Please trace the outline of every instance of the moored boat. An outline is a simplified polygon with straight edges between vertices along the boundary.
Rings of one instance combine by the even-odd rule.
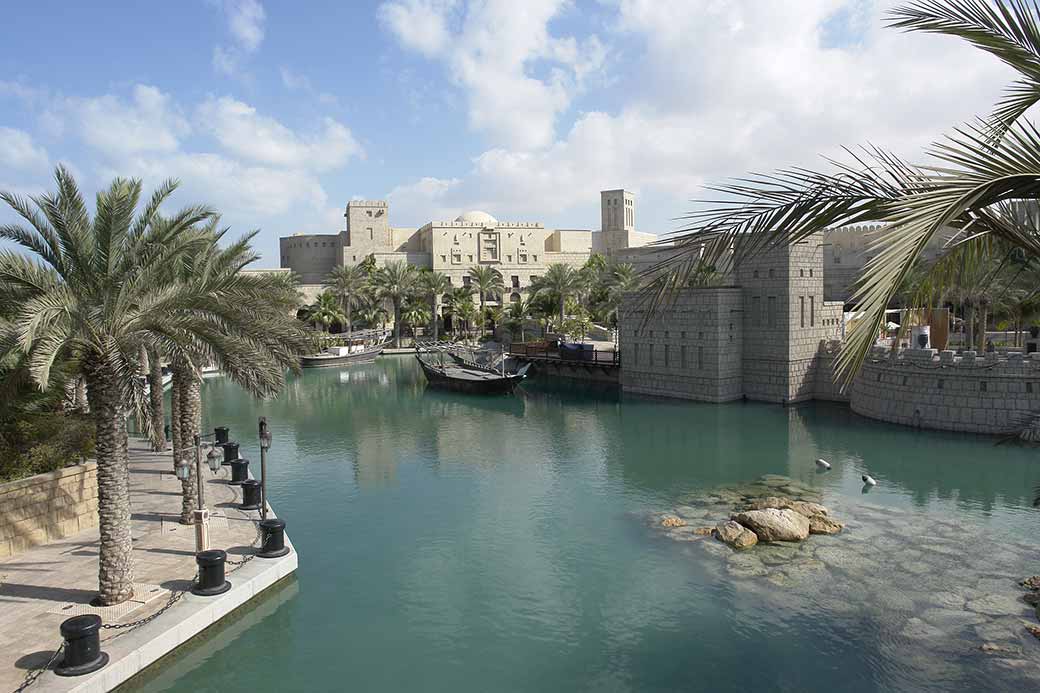
[[[335,367],[370,362],[382,353],[387,344],[387,332],[380,330],[368,330],[352,334],[345,338],[346,345],[328,347],[319,354],[309,355],[300,357],[300,363],[303,368]]]
[[[530,364],[525,365],[515,372],[506,372],[504,368],[496,369],[482,366],[458,356],[447,347],[416,344],[416,358],[430,386],[470,394],[507,394],[512,392],[518,384],[525,379]]]

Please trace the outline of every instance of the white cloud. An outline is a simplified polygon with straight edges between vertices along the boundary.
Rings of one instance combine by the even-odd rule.
[[[266,14],[261,4],[256,0],[224,0],[220,3],[227,22],[232,41],[231,45],[226,46],[218,45],[213,48],[213,64],[215,69],[223,74],[232,75],[237,73],[243,60],[249,55],[257,51],[264,39]]]
[[[361,156],[362,150],[348,128],[332,118],[323,118],[320,132],[299,135],[275,119],[261,115],[252,106],[228,97],[207,100],[198,108],[197,119],[201,127],[209,131],[226,150],[239,157],[271,165],[312,169],[318,171],[340,168],[352,157]]]
[[[513,48],[491,46],[473,51],[474,39],[465,28],[457,40],[467,45],[449,60],[470,96],[470,123],[479,129],[503,128],[514,133],[475,158],[471,171],[447,195],[461,207],[481,206],[500,218],[557,220],[568,225],[598,226],[597,190],[625,186],[657,204],[641,206],[637,222],[642,230],[661,232],[675,228],[669,220],[689,210],[689,198],[702,197],[704,182],[792,165],[823,166],[819,155],[840,155],[840,146],[874,143],[918,160],[921,148],[955,125],[989,111],[1001,88],[1011,80],[1010,71],[991,57],[955,39],[899,32],[881,27],[883,13],[893,2],[865,3],[854,0],[801,0],[797,2],[690,2],[686,0],[621,0],[609,38],[614,43],[589,60],[602,65],[602,55],[622,51],[626,69],[611,86],[626,96],[617,110],[580,113],[566,131],[557,132],[555,115],[568,105],[568,97],[555,94],[551,77],[538,81],[512,69],[496,84],[490,71],[501,51],[515,57]],[[480,21],[481,26],[518,26],[532,38],[525,55],[551,55],[567,64],[577,80],[579,57],[595,53],[565,39],[551,37],[547,29],[555,10],[527,12],[528,23],[491,2],[467,13],[467,26],[495,8],[498,22]],[[850,13],[844,36],[825,36],[827,24],[839,10]],[[520,105],[541,98],[541,106]],[[483,39],[503,34],[488,30]]]
[[[544,147],[552,142],[556,119],[567,108],[587,77],[602,68],[606,53],[605,45],[594,35],[581,42],[570,36],[557,37],[549,34],[548,25],[569,4],[562,0],[528,0],[521,4],[508,0],[492,0],[468,5],[456,31],[450,25],[455,13],[457,3],[432,0],[391,0],[380,6],[379,16],[384,26],[406,47],[445,64],[453,81],[462,88],[467,97],[469,123],[473,128],[486,134],[493,144],[521,148]]]
[[[37,145],[29,134],[21,130],[0,126],[0,167],[27,172],[40,172],[50,168],[50,160],[45,149]]]
[[[456,217],[460,210],[452,206],[453,202],[449,197],[450,193],[458,190],[462,181],[457,178],[445,179],[433,177],[424,177],[413,183],[397,186],[391,190],[387,197],[392,206],[394,225],[409,225],[417,227],[431,220],[448,220]]]
[[[92,147],[111,157],[122,157],[141,152],[171,152],[178,149],[181,139],[191,131],[191,127],[169,95],[165,94],[155,87],[146,85],[136,85],[133,89],[131,100],[126,101],[112,94],[94,98],[73,98],[66,101],[64,107],[76,120],[83,139]]]
[[[311,95],[321,103],[327,105],[336,104],[338,101],[336,97],[329,93],[320,91],[314,87],[311,81],[307,76],[297,72],[285,66],[280,66],[279,72],[283,85],[291,91],[301,91]]]

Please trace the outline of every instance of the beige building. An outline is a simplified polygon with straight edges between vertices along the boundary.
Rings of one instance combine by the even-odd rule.
[[[298,234],[280,239],[280,266],[299,274],[308,300],[319,292],[326,277],[333,267],[358,264],[371,255],[380,267],[391,261],[403,260],[419,268],[427,268],[446,274],[454,287],[466,285],[470,268],[477,265],[492,266],[501,271],[506,289],[502,302],[517,301],[527,292],[533,279],[543,274],[549,265],[559,263],[581,267],[593,252],[616,256],[628,248],[646,245],[656,239],[656,235],[635,231],[635,197],[629,190],[601,191],[601,230],[548,229],[537,221],[500,221],[484,211],[467,211],[451,221],[430,221],[418,229],[391,227],[389,217],[389,204],[385,201],[350,201],[345,209],[346,229],[335,234]]]

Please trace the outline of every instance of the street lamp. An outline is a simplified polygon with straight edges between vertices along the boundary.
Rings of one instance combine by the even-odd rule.
[[[175,473],[177,478],[182,481],[187,481],[190,477],[190,465],[185,459],[178,458],[175,463]]]
[[[210,449],[207,455],[207,463],[213,474],[216,474],[222,467],[222,462],[223,456],[221,452],[218,452],[215,446],[209,448]]]
[[[261,519],[265,521],[267,514],[266,491],[266,463],[267,451],[270,449],[272,441],[272,435],[267,425],[266,417],[260,417],[258,422],[261,458],[261,501],[260,505],[261,515]]]

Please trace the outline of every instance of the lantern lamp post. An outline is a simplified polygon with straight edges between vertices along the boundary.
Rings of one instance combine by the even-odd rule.
[[[259,417],[259,431],[261,462],[261,485],[260,489],[261,493],[260,504],[261,519],[266,521],[267,515],[266,488],[266,464],[267,452],[270,448],[272,440],[272,436],[266,421],[266,417]]]

